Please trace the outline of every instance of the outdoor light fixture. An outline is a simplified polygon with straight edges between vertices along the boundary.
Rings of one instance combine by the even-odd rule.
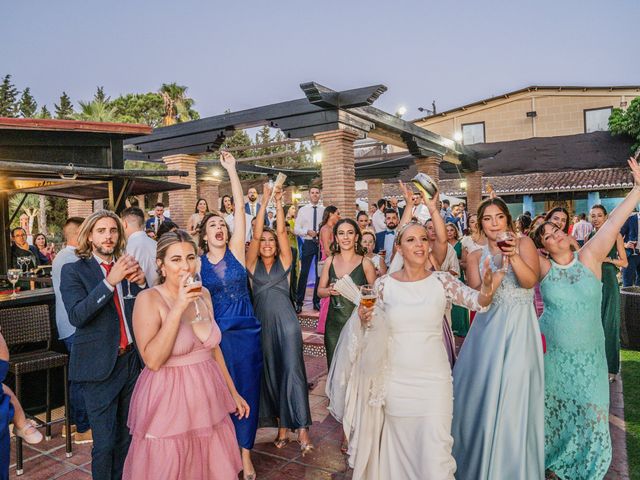
[[[407,108],[404,106],[400,106],[397,110],[396,114],[397,114],[398,117],[402,117],[407,111]]]
[[[456,142],[460,142],[461,141],[463,137],[461,132],[458,131],[454,133],[454,139]]]
[[[312,158],[314,163],[321,163],[322,161],[322,154],[320,151],[316,151],[318,152],[313,153]]]
[[[212,169],[211,174],[214,177],[219,178],[221,176],[221,172],[217,169]]]
[[[463,180],[463,181],[460,182],[460,187],[465,190],[467,189],[467,182]]]

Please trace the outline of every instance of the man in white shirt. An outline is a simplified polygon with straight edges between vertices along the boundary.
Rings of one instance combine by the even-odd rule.
[[[68,352],[71,353],[76,329],[70,322],[62,298],[60,289],[61,283],[61,271],[65,264],[77,262],[76,250],[78,243],[78,231],[85,218],[77,217],[69,217],[64,225],[63,230],[63,236],[67,245],[57,254],[52,263],[52,280],[56,304],[55,313],[59,339],[64,342]],[[81,444],[92,442],[92,435],[80,383],[69,381],[69,396],[70,418],[71,423],[77,427],[74,436],[74,443]],[[65,435],[71,433],[65,431]]]
[[[152,286],[156,285],[157,277],[156,252],[157,246],[156,241],[148,237],[144,230],[145,223],[143,211],[137,207],[129,207],[121,212],[121,217],[126,239],[127,239],[126,252],[134,257],[144,272],[147,285]]]
[[[295,221],[294,233],[302,238],[303,242],[300,255],[301,259],[301,270],[298,285],[296,303],[296,312],[300,314],[304,301],[307,284],[307,279],[310,270],[311,262],[315,261],[315,270],[316,274],[313,297],[313,305],[315,310],[319,310],[320,302],[317,292],[318,281],[317,270],[317,266],[319,251],[318,233],[324,212],[324,207],[319,204],[321,194],[320,189],[316,187],[312,187],[309,191],[310,203],[300,208]]]
[[[586,221],[586,214],[582,212],[579,216],[579,223],[575,224],[572,231],[572,235],[576,240],[580,246],[583,246],[586,240],[593,229],[593,225]]]
[[[386,199],[380,199],[377,203],[378,208],[371,218],[371,222],[375,232],[378,233],[382,232],[386,230],[385,216],[384,212],[386,208],[387,204]]]

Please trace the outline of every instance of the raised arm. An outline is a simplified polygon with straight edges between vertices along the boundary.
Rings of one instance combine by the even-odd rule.
[[[274,197],[276,208],[276,234],[280,253],[280,257],[283,268],[286,270],[292,263],[293,256],[289,242],[289,238],[286,229],[286,223],[284,209],[282,203],[283,192],[282,187],[276,187]]]
[[[423,201],[427,207],[431,216],[436,236],[436,240],[431,246],[433,255],[437,263],[442,264],[445,260],[447,254],[448,246],[446,228],[444,221],[439,212],[437,206],[437,202],[439,198],[439,191],[436,191],[433,197],[429,199],[422,190],[421,193]]]
[[[223,168],[227,171],[232,189],[232,194],[235,207],[234,212],[234,224],[233,233],[229,240],[229,247],[236,258],[242,265],[245,265],[245,248],[246,222],[244,209],[242,208],[243,202],[243,195],[242,186],[236,168],[236,160],[232,154],[226,151],[222,151],[220,155],[220,162]]]
[[[412,220],[412,207],[411,209],[413,193],[411,189],[400,180],[399,181],[399,186],[402,192],[406,205],[401,219],[400,220],[398,227],[400,227],[408,223]]]
[[[260,246],[260,239],[264,230],[264,222],[256,221],[253,231],[253,235],[247,253],[246,265],[249,271],[253,272],[256,264]],[[271,195],[271,186],[266,182],[263,186],[263,196],[259,211],[257,213],[256,218],[264,218],[265,213],[267,208],[267,204]]]
[[[593,271],[598,271],[601,263],[608,254],[626,220],[630,215],[640,200],[640,169],[636,158],[631,157],[628,161],[629,166],[634,179],[634,188],[628,193],[623,202],[612,211],[606,221],[591,240],[585,244],[583,248],[579,251],[580,260],[588,266]]]

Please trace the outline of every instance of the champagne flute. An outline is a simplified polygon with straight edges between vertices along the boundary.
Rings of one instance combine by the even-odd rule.
[[[200,275],[197,271],[192,275],[188,276],[185,285],[188,286],[190,291],[195,292],[201,292],[202,288],[202,280]],[[196,323],[204,321],[199,309],[198,302],[198,298],[194,303],[196,314],[195,319],[190,323]]]
[[[18,256],[17,259],[17,263],[20,269],[21,273],[25,272],[24,271],[25,262],[24,261],[26,257],[20,256]]]
[[[499,232],[496,238],[497,246],[501,249],[503,252],[505,248],[509,248],[508,242],[514,239],[513,234],[509,231],[502,231],[504,232]],[[504,272],[508,271],[507,262],[507,256],[503,254],[501,257],[501,267],[499,271]]]
[[[337,295],[336,298],[335,305],[334,303],[334,308],[339,309],[345,308],[341,301],[341,295]],[[333,278],[331,279],[330,288],[333,290],[338,279],[337,278]]]
[[[17,295],[16,292],[16,284],[18,281],[20,277],[23,272],[22,269],[8,269],[7,272],[7,277],[13,286],[13,292],[11,296],[12,299],[15,299]],[[19,259],[23,257],[18,257]]]

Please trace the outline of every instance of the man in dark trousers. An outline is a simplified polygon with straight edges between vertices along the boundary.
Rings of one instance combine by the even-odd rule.
[[[131,439],[127,425],[130,398],[142,366],[134,342],[132,322],[134,299],[124,299],[129,292],[135,296],[145,285],[144,273],[133,257],[125,254],[125,241],[124,230],[119,218],[113,212],[102,210],[94,213],[85,220],[78,233],[77,262],[64,265],[62,269],[60,291],[71,323],[76,329],[69,367],[70,380],[81,384],[94,442],[92,450],[92,474],[94,480],[120,479]]]
[[[319,204],[321,194],[320,189],[316,187],[312,187],[309,191],[310,203],[300,208],[296,218],[294,230],[295,234],[301,237],[303,241],[300,255],[301,259],[301,270],[298,282],[296,313],[300,313],[304,302],[307,284],[307,279],[312,262],[315,257],[316,273],[315,284],[313,298],[313,306],[316,311],[320,309],[320,302],[317,293],[317,286],[318,282],[317,271],[317,264],[319,252],[319,242],[318,235],[324,212],[324,207]]]
[[[628,261],[628,266],[622,269],[622,281],[624,287],[635,286],[640,285],[640,252],[638,242],[638,236],[640,217],[640,213],[633,213],[625,222],[620,232],[623,238],[624,245]]]

